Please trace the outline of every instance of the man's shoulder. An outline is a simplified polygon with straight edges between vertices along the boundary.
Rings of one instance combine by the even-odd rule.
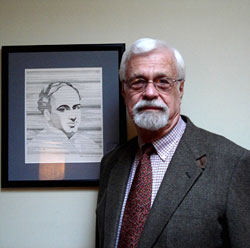
[[[100,148],[100,146],[95,142],[93,138],[92,138],[86,133],[82,131],[79,131],[73,136],[76,142],[83,145],[87,146],[98,147]]]
[[[103,183],[107,182],[108,179],[111,171],[116,164],[119,164],[119,160],[125,163],[133,159],[136,153],[138,148],[138,144],[137,137],[119,146],[113,150],[109,152],[102,158],[100,172],[100,187],[102,187]]]
[[[114,149],[106,154],[103,158],[103,161],[110,161],[122,157],[120,156],[125,156],[129,155],[133,156],[137,152],[138,146],[138,139],[139,138],[135,137],[130,140],[118,146]]]
[[[242,147],[225,137],[219,134],[217,134],[199,127],[193,124],[189,118],[185,116],[182,116],[183,120],[187,123],[186,129],[184,133],[183,137],[186,143],[190,146],[200,146],[204,148],[205,150],[214,152],[219,154],[223,154],[224,153],[229,155],[231,154],[233,155],[245,153],[250,153],[250,151],[249,151]]]

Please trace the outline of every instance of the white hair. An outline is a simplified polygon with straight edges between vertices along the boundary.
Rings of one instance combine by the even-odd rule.
[[[131,45],[129,49],[125,51],[122,57],[119,74],[120,74],[120,80],[122,81],[126,81],[126,75],[127,65],[129,60],[133,54],[140,54],[150,52],[153,50],[158,49],[166,49],[170,50],[173,54],[176,70],[178,74],[178,78],[176,79],[181,79],[185,80],[185,66],[184,61],[181,54],[180,53],[177,49],[169,47],[167,43],[165,41],[157,40],[149,38],[144,38],[137,40]]]
[[[161,100],[156,99],[152,100],[143,100],[143,99],[138,102],[137,102],[133,108],[133,118],[134,122],[138,127],[153,131],[159,130],[160,129],[164,127],[168,124],[169,116],[169,109],[167,105]],[[146,106],[152,106],[157,107],[160,109],[157,111],[141,111],[141,107],[142,108]]]

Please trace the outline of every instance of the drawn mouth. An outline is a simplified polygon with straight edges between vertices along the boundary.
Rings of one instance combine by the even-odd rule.
[[[76,123],[68,123],[68,125],[70,128],[74,128],[76,125]]]

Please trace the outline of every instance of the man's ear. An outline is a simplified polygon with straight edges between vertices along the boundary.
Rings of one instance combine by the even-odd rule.
[[[44,114],[45,119],[48,121],[52,120],[51,119],[51,115],[48,109],[45,109],[43,114]]]
[[[184,82],[186,81],[182,80],[180,83],[179,87],[180,97],[182,99],[184,92]]]

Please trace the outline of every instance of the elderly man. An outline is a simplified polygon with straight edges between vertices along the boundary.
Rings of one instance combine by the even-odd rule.
[[[38,107],[39,110],[43,115],[47,123],[46,127],[33,139],[28,143],[28,155],[30,161],[42,163],[73,162],[99,162],[102,155],[102,149],[94,141],[84,134],[79,134],[78,130],[81,120],[81,98],[78,89],[68,82],[52,82],[43,89],[39,94]]]
[[[250,243],[250,152],[238,146],[225,138],[206,131],[197,127],[186,117],[180,115],[180,107],[184,89],[185,72],[183,59],[178,51],[167,46],[166,42],[150,39],[139,39],[123,55],[120,70],[120,76],[122,83],[122,92],[127,108],[128,113],[137,128],[138,136],[105,156],[102,161],[101,166],[100,185],[97,208],[97,247],[116,247],[120,248],[131,247],[150,248],[148,247],[188,248],[249,247]]]

